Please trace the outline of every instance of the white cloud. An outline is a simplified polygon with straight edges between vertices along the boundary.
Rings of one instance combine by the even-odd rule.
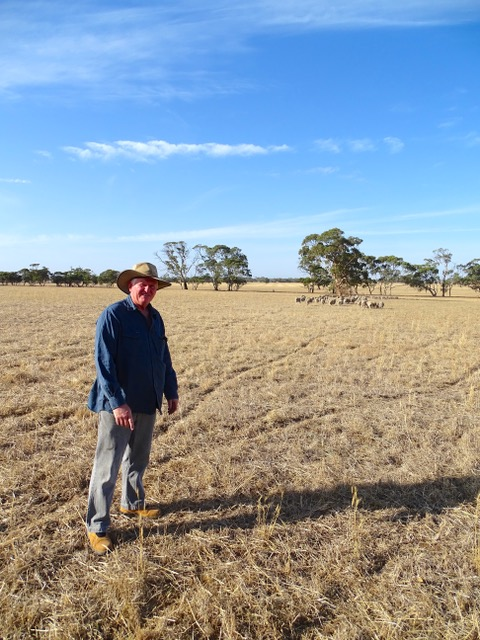
[[[464,137],[464,140],[468,147],[475,147],[480,145],[480,135],[477,131],[472,131]]]
[[[315,167],[308,170],[305,172],[311,174],[330,175],[334,173],[338,172],[338,167],[328,166],[322,166],[318,167]]]
[[[17,178],[0,178],[0,183],[19,184],[30,184],[31,182],[30,180]]]
[[[187,242],[238,242],[246,240],[265,242],[281,238],[290,239],[301,238],[317,229],[323,229],[333,225],[351,228],[360,224],[363,228],[359,231],[360,235],[378,235],[426,233],[431,229],[431,222],[423,229],[416,229],[409,227],[390,229],[391,222],[403,223],[409,221],[433,220],[437,218],[451,218],[455,222],[461,216],[478,216],[480,209],[479,204],[470,206],[440,210],[423,211],[401,214],[389,214],[387,228],[382,229],[380,223],[385,223],[385,215],[379,218],[373,214],[372,210],[365,207],[329,210],[309,215],[278,218],[264,222],[248,222],[241,224],[183,230],[169,230],[162,233],[156,233],[116,236],[85,234],[42,234],[31,236],[26,233],[16,235],[0,234],[0,246],[30,245],[35,244],[42,245],[51,243],[60,246],[68,244],[83,245],[93,245],[133,243],[162,243],[170,241],[176,241],[180,238]],[[370,211],[370,218],[363,216]],[[373,225],[374,229],[367,229],[368,225]]]
[[[415,220],[428,220],[446,218],[450,217],[455,220],[458,216],[466,216],[473,215],[478,216],[480,209],[479,205],[473,205],[471,206],[440,210],[424,211],[393,215],[390,218],[391,221],[402,221],[400,222]]]
[[[372,28],[386,26],[403,26],[445,24],[469,21],[478,15],[478,6],[474,0],[412,0],[403,3],[396,0],[384,0],[380,3],[369,0],[345,0],[341,2],[333,2],[329,0],[264,0],[257,3],[263,11],[264,20],[276,25],[285,25],[309,28],[347,27],[352,28]]]
[[[362,139],[356,139],[348,140],[347,143],[349,147],[352,151],[356,153],[372,151],[377,150],[374,142],[368,138],[364,138]]]
[[[438,128],[443,129],[449,129],[457,126],[462,123],[462,118],[458,117],[453,117],[448,120],[443,121],[438,124]]]
[[[326,226],[334,223],[340,217],[346,215],[357,215],[363,208],[332,210],[310,215],[283,218],[279,218],[265,222],[254,222],[234,225],[186,230],[172,230],[161,233],[143,234],[123,236],[96,236],[92,234],[42,234],[31,236],[27,233],[17,234],[0,234],[0,246],[9,246],[53,243],[62,246],[69,244],[100,244],[147,243],[151,242],[160,243],[178,240],[179,237],[188,242],[210,241],[235,242],[240,240],[251,239],[257,241],[268,241],[274,238],[292,238],[301,237],[309,233],[317,226]]]
[[[191,156],[203,155],[217,158],[221,157],[238,156],[243,157],[263,155],[290,150],[287,145],[269,146],[265,147],[252,144],[242,144],[232,145],[220,143],[206,143],[198,144],[184,143],[176,144],[167,142],[163,140],[153,140],[145,143],[141,142],[123,140],[114,142],[109,144],[93,142],[87,142],[84,147],[66,146],[64,151],[81,159],[86,160],[94,159],[109,160],[115,158],[125,158],[137,161],[160,160],[176,155]]]
[[[316,147],[320,150],[337,154],[341,152],[342,148],[340,143],[332,138],[325,139],[317,139],[315,142]]]
[[[336,140],[332,138],[320,139],[315,141],[316,148],[320,150],[337,154],[341,153],[345,148],[355,153],[372,152],[378,149],[377,142],[369,138],[352,139],[344,140]],[[402,151],[405,145],[400,138],[391,136],[383,137],[383,142],[388,148],[389,152],[393,154]]]
[[[336,4],[330,0],[249,0],[227,3],[222,0],[204,0],[200,8],[195,0],[177,0],[173,3],[160,3],[156,0],[145,0],[141,6],[127,6],[75,0],[65,3],[42,0],[28,3],[28,11],[18,11],[18,0],[3,0],[0,6],[0,58],[2,62],[0,89],[7,95],[21,92],[25,87],[54,87],[58,96],[60,88],[80,87],[99,96],[152,99],[236,90],[237,79],[228,80],[218,72],[213,73],[218,57],[249,50],[253,36],[271,32],[298,32],[337,28],[376,28],[386,26],[413,26],[470,22],[480,17],[479,0],[385,0],[381,3],[368,0],[345,0]]]
[[[388,136],[383,139],[383,141],[387,146],[389,149],[390,153],[395,154],[401,152],[404,148],[404,144],[399,138],[395,137]]]

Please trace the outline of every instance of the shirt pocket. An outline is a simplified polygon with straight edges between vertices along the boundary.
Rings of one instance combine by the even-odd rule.
[[[134,328],[129,328],[124,330],[123,335],[123,345],[124,353],[127,359],[133,356],[138,356],[140,352],[144,349],[144,339],[142,335],[141,331]]]

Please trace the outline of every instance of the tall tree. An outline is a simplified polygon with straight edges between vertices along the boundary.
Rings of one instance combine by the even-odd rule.
[[[194,265],[197,258],[190,259],[190,250],[184,241],[178,241],[176,242],[168,242],[164,244],[161,253],[157,252],[155,254],[159,261],[164,265],[167,270],[167,275],[180,284],[183,289],[188,289],[188,273]]]
[[[205,245],[196,245],[195,248],[198,252],[199,260],[197,267],[199,277],[207,277],[212,283],[214,289],[218,290],[221,283],[225,282],[229,290],[238,290],[251,276],[247,258],[237,246],[232,248],[225,245],[216,245],[212,248]]]
[[[44,285],[49,281],[51,277],[51,273],[50,273],[48,268],[46,267],[39,268],[39,264],[32,264],[33,270],[31,273],[31,278],[33,283],[37,284]]]
[[[472,260],[464,265],[461,265],[460,267],[464,274],[459,280],[459,283],[470,288],[475,291],[480,292],[480,259],[476,259]]]
[[[426,259],[423,264],[415,265],[405,263],[406,272],[403,276],[403,282],[415,289],[427,291],[434,297],[436,297],[438,293],[439,281],[439,270],[437,265],[433,259]]]
[[[344,232],[336,227],[321,234],[311,234],[305,238],[299,251],[299,268],[309,274],[312,279],[316,279],[320,282],[328,282],[335,293],[340,294],[347,293],[364,282],[367,274],[362,254],[356,247],[363,241],[355,237],[345,237]]]
[[[111,269],[107,269],[99,274],[97,280],[99,284],[104,284],[112,286],[116,283],[119,273],[119,271]]]
[[[447,290],[450,295],[453,283],[454,275],[454,270],[451,266],[452,257],[452,253],[442,247],[433,251],[434,257],[433,259],[439,270],[440,287],[441,289],[442,297],[446,297]]]
[[[247,279],[251,277],[251,273],[248,264],[247,256],[237,247],[233,247],[228,250],[223,258],[224,270],[224,280],[226,283],[229,291],[233,290],[237,290],[247,282]]]
[[[225,252],[228,248],[226,245],[216,245],[213,247],[209,247],[205,245],[196,245],[195,248],[200,258],[197,267],[197,273],[200,278],[207,279],[212,283],[214,290],[218,290],[223,278],[223,264],[221,254]]]
[[[97,276],[89,268],[75,267],[77,268],[72,268],[64,274],[65,278],[65,283],[70,287],[74,286],[79,287],[87,286],[91,284],[96,284],[97,280]]]
[[[405,263],[403,258],[390,255],[391,256],[382,256],[376,259],[375,273],[380,289],[380,294],[385,295],[391,295],[394,284],[402,282],[403,275],[405,270]]]

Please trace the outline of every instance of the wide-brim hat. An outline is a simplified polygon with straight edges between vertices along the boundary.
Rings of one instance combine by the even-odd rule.
[[[118,276],[117,281],[117,285],[124,293],[128,294],[129,290],[128,286],[130,281],[135,278],[152,278],[158,282],[158,289],[164,288],[170,286],[172,283],[159,278],[156,266],[148,262],[136,263],[131,269],[123,270]]]

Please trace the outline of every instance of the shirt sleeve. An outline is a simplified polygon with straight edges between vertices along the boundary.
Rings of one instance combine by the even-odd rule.
[[[95,361],[97,377],[97,381],[108,400],[112,410],[117,408],[126,403],[126,395],[119,382],[117,374],[116,360],[118,345],[120,337],[120,323],[113,313],[107,308],[98,319],[96,329],[95,352]]]

